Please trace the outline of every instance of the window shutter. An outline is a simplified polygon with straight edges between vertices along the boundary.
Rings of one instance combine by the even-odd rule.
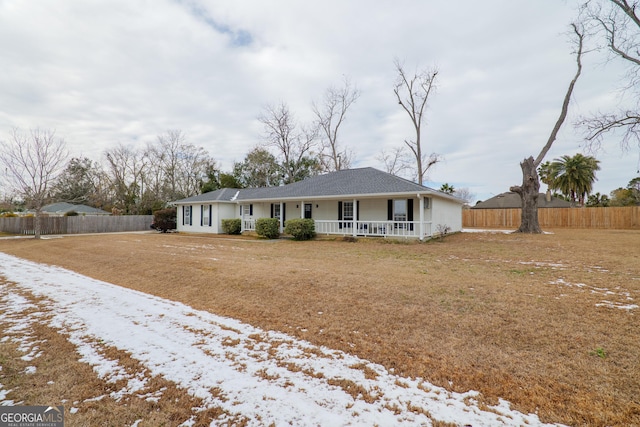
[[[189,208],[189,225],[192,226],[193,210],[193,206],[191,205],[187,208]]]
[[[356,216],[356,221],[359,221],[360,219],[360,200],[356,201],[356,211],[357,209]]]
[[[393,200],[389,199],[388,201],[387,212],[388,221],[392,221],[393,219]]]
[[[270,218],[274,218],[274,205],[275,204],[271,203],[270,208]]]
[[[249,215],[252,216],[253,216],[253,204],[250,204],[250,210]]]
[[[200,205],[200,226],[202,226],[204,225],[203,221],[204,211],[204,205]]]
[[[209,205],[209,221],[208,226],[212,227],[212,205]]]
[[[283,225],[286,220],[286,203],[283,203],[282,206],[282,210],[281,214]]]
[[[342,221],[343,217],[343,205],[342,201],[339,201],[338,204],[338,220],[341,221]],[[342,222],[339,222],[339,229],[342,229],[343,227],[343,226]]]
[[[412,221],[414,220],[413,211],[414,200],[412,199],[408,199],[407,202],[407,219],[408,221]],[[409,224],[409,228],[412,232],[413,230],[413,224]]]
[[[185,207],[183,204],[182,209],[182,225],[185,225]]]

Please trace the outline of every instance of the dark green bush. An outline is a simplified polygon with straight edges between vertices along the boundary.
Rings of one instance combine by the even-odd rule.
[[[285,227],[284,232],[289,235],[293,236],[294,240],[308,240],[316,236],[315,229],[315,224],[313,219],[290,219],[285,222]]]
[[[279,229],[279,218],[257,218],[255,225],[255,230],[258,236],[264,237],[269,239],[273,239],[278,238],[280,234]]]
[[[222,227],[222,231],[226,234],[237,235],[241,234],[241,219],[236,218],[234,219],[223,219],[221,222]]]
[[[177,214],[177,210],[174,206],[173,208],[169,208],[157,210],[153,213],[154,218],[151,227],[152,228],[165,233],[170,230],[176,230]]]

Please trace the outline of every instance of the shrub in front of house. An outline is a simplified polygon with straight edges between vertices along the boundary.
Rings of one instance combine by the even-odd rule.
[[[222,231],[226,234],[237,235],[241,234],[241,219],[237,218],[233,219],[222,219],[221,223]]]
[[[255,230],[257,235],[269,239],[273,239],[278,238],[280,234],[279,229],[279,218],[257,218],[255,225]]]
[[[307,240],[311,239],[316,236],[315,229],[315,224],[313,219],[291,219],[286,221],[285,226],[284,232],[289,235],[293,236],[294,240]]]
[[[153,221],[152,228],[165,233],[169,230],[173,230],[176,229],[177,215],[177,209],[174,207],[172,208],[161,209],[154,212],[153,215],[154,216]]]

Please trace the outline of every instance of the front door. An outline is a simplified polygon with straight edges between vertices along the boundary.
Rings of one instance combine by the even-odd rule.
[[[310,203],[305,203],[304,208],[304,218],[307,219],[311,219],[312,217],[312,204]]]

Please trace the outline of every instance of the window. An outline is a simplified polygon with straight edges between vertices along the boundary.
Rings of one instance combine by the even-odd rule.
[[[393,221],[407,221],[407,199],[402,199],[398,200],[393,200]]]
[[[191,212],[192,214],[192,206],[183,206],[183,225],[192,225]]]
[[[353,219],[353,202],[351,201],[346,201],[342,203],[343,208],[342,219],[346,221],[352,221]]]
[[[203,205],[202,208],[202,216],[201,225],[205,226],[210,225],[211,225],[210,222],[209,217],[210,213],[209,209],[209,205]]]
[[[273,218],[280,218],[280,204],[273,204]]]
[[[307,219],[311,219],[312,217],[312,204],[308,203],[305,203],[304,208],[304,218]]]
[[[253,205],[251,204],[247,205],[240,205],[240,216],[243,217],[248,217],[253,215]]]
[[[413,199],[394,199],[396,200],[388,199],[387,212],[388,221],[394,221],[394,228],[399,228],[413,230]]]

